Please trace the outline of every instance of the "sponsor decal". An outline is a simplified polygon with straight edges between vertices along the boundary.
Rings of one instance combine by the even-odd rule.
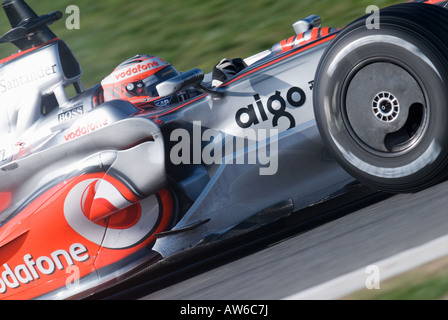
[[[12,90],[22,87],[39,80],[50,76],[57,73],[57,64],[52,64],[54,65],[39,68],[34,71],[24,74],[14,77],[16,78],[6,79],[4,78],[0,79],[0,93],[5,93]]]
[[[109,203],[113,204],[122,202],[126,200],[116,187],[109,182],[101,179],[94,178],[82,181],[73,187],[66,197],[63,210],[66,221],[77,233],[86,239],[105,248],[114,249],[120,249],[132,247],[136,245],[151,235],[160,223],[162,216],[162,212],[156,195],[150,196],[114,214],[116,216],[122,213],[119,225],[103,225],[100,220],[97,223],[92,221],[88,218],[88,195],[90,187],[96,184],[101,185],[101,189],[105,192],[106,199]],[[124,218],[131,218],[129,221]]]
[[[84,112],[83,105],[81,105],[59,113],[58,116],[58,121],[61,122],[62,122],[73,119],[80,116],[84,114]]]
[[[30,153],[31,146],[27,146],[25,142],[21,141],[19,141],[14,144],[15,155],[13,156],[13,160],[18,160],[16,159],[22,158],[26,156]]]
[[[277,128],[280,118],[287,118],[290,124],[289,128],[295,127],[296,123],[294,117],[286,110],[287,106],[297,108],[303,106],[306,101],[306,94],[300,87],[291,87],[286,93],[286,95],[282,95],[281,91],[277,91],[264,102],[261,99],[259,93],[253,96],[255,103],[250,104],[245,107],[241,108],[236,112],[235,119],[237,124],[242,128],[248,128],[252,126],[268,120],[268,112],[273,116],[272,121],[272,126]],[[259,115],[258,116],[256,110],[258,110]]]
[[[35,258],[30,254],[25,254],[23,257],[23,264],[12,266],[5,262],[0,269],[0,293],[5,294],[8,288],[14,289],[18,288],[23,284],[27,284],[39,279],[42,277],[54,274],[58,270],[63,270],[68,267],[75,265],[75,262],[84,262],[90,259],[87,247],[79,243],[74,243],[69,247],[68,251],[62,249],[56,250],[47,256],[42,256]]]
[[[74,130],[64,135],[64,138],[67,142],[92,132],[96,130],[100,129],[108,125],[108,120],[106,117],[105,119],[101,121],[101,120],[94,122],[87,123],[86,125],[80,125]]]
[[[127,68],[123,68],[115,71],[109,76],[102,81],[102,85],[112,84],[118,81],[130,78],[132,78],[137,75],[146,73],[150,71],[154,72],[163,67],[169,65],[167,62],[160,58],[154,56],[154,58],[147,60],[135,65],[133,65]]]
[[[154,102],[154,105],[157,107],[164,107],[170,104],[170,103],[172,99],[171,95],[170,97],[165,97],[167,98],[160,99]]]

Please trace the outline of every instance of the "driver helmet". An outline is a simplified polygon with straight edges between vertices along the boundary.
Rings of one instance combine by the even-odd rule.
[[[157,102],[160,98],[156,88],[158,84],[180,74],[174,67],[164,60],[156,56],[144,55],[136,55],[117,66],[111,74],[102,80],[101,84],[103,89],[104,100],[108,101],[116,99],[120,99],[128,101],[138,107],[157,106]]]

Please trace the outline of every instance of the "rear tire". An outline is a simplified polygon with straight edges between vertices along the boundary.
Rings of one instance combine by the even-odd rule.
[[[410,3],[386,8],[380,12],[380,29],[369,30],[366,26],[366,17],[357,20],[343,30],[333,41],[322,57],[315,77],[314,105],[317,124],[323,139],[343,168],[362,183],[380,190],[397,193],[418,191],[439,182],[448,175],[448,46],[445,42],[448,31],[448,10],[431,5]]]

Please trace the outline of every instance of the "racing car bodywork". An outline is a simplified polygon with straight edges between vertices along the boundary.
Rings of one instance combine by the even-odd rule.
[[[3,0],[3,7],[13,28],[0,41],[14,43],[21,51],[0,61],[0,276],[0,297],[6,299],[60,299],[84,297],[118,282],[127,274],[188,249],[225,238],[248,221],[267,223],[341,193],[348,184],[359,181],[370,187],[394,192],[413,191],[438,182],[446,171],[446,112],[440,106],[446,99],[442,86],[447,75],[446,45],[429,46],[420,35],[437,42],[448,25],[443,0],[438,6],[411,3],[383,10],[385,26],[378,30],[367,29],[363,18],[343,29],[321,28],[318,17],[313,16],[296,23],[296,35],[277,44],[271,49],[246,59],[248,67],[215,89],[210,87],[209,77],[196,68],[158,85],[160,99],[157,107],[139,108],[124,100],[103,101],[101,85],[84,90],[80,80],[81,68],[67,45],[47,27],[62,16],[57,12],[38,17],[23,0]],[[172,104],[164,97],[190,90],[187,100]],[[423,18],[415,20],[418,11],[433,16],[433,22],[422,30]],[[69,99],[66,89],[73,86],[77,94]]]

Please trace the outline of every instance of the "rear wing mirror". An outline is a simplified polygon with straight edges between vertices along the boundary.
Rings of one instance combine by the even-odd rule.
[[[197,86],[202,82],[204,78],[204,74],[201,70],[196,68],[181,74],[177,76],[167,80],[161,83],[156,86],[159,96],[164,97],[169,96],[189,87]]]
[[[204,74],[201,69],[195,68],[163,82],[157,85],[156,88],[160,97],[166,97],[174,94],[185,89],[190,87],[194,87],[203,92],[209,94],[220,96],[223,94],[220,92],[206,87],[201,84],[204,79]]]

